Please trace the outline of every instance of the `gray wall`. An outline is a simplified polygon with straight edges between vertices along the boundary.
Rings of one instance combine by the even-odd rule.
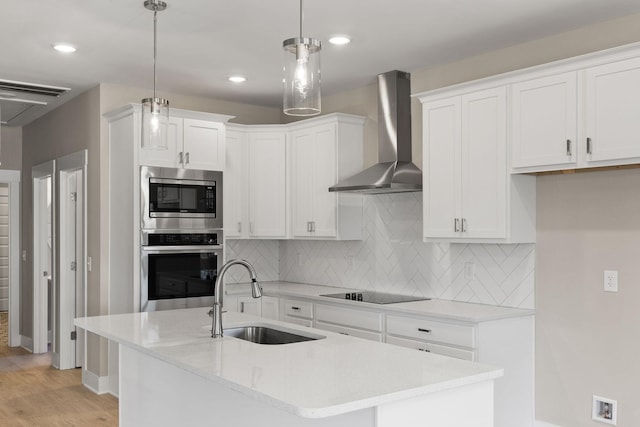
[[[0,158],[0,169],[11,170],[21,170],[22,166],[22,127],[16,127],[0,126],[1,137]]]
[[[638,403],[638,385],[640,381],[639,344],[637,330],[640,319],[640,199],[640,169],[538,177],[537,212],[538,223],[536,273],[536,397],[538,418],[562,426],[599,426],[603,424],[591,421],[591,402],[593,394],[618,400],[618,426],[640,426],[640,407]],[[619,293],[603,292],[603,270],[618,270]]]

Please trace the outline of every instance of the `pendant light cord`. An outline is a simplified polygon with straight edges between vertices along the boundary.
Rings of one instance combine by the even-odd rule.
[[[303,36],[303,0],[300,0],[300,38],[304,37]]]
[[[153,85],[153,95],[154,99],[153,101],[155,104],[155,99],[157,98],[156,93],[156,85],[157,81],[156,70],[157,48],[157,10],[154,10],[154,15],[153,19],[154,23],[154,48],[153,61],[154,59],[153,66],[153,74],[154,78]]]

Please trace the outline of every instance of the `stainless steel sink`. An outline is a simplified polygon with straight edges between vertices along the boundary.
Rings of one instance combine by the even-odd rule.
[[[259,344],[272,345],[287,344],[320,339],[326,337],[318,335],[302,335],[265,326],[244,326],[242,327],[230,328],[223,331],[224,336],[230,336],[255,343]]]

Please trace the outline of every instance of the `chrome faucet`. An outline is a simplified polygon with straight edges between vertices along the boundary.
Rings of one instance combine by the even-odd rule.
[[[252,297],[255,298],[260,298],[262,295],[262,289],[258,283],[255,270],[251,264],[244,260],[239,260],[231,260],[224,264],[217,276],[214,287],[214,303],[212,308],[209,312],[209,316],[212,317],[212,338],[218,338],[223,336],[222,321],[222,290],[223,278],[227,270],[232,266],[237,264],[243,266],[248,270],[251,279]]]

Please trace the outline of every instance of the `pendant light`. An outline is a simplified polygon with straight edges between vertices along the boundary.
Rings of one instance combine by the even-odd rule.
[[[320,65],[321,42],[316,39],[303,37],[302,27],[303,23],[303,0],[300,0],[300,36],[288,39],[282,43],[285,54],[284,65],[284,79],[283,113],[294,116],[311,116],[319,114],[321,110]]]
[[[145,8],[154,12],[153,16],[154,32],[153,71],[153,98],[146,98],[141,101],[142,105],[142,148],[165,150],[168,148],[167,137],[168,139],[167,127],[169,115],[169,100],[156,97],[156,84],[157,80],[156,73],[157,45],[157,12],[165,10],[167,6],[165,2],[158,0],[147,0],[143,2]]]

